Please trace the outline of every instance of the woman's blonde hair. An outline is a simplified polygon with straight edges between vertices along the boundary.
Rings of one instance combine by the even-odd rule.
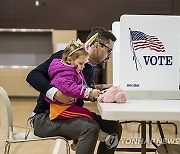
[[[85,49],[84,45],[78,43],[78,42],[74,40],[70,42],[66,47],[63,52],[62,56],[62,60],[66,63],[67,63],[67,58],[70,57],[74,59],[76,59],[80,56],[82,55],[86,56],[89,55],[87,51]]]

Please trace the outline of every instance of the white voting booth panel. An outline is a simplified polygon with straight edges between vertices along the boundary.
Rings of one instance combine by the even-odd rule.
[[[176,16],[170,16],[148,15],[122,15],[119,21],[112,23],[112,30],[113,34],[117,37],[117,41],[115,43],[113,53],[113,85],[119,85],[125,90],[134,90],[173,91],[179,91],[179,71],[180,35],[180,17]]]

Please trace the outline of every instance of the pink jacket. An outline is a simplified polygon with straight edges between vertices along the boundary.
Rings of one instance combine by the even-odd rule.
[[[63,93],[69,96],[76,98],[88,98],[91,90],[92,89],[88,87],[86,83],[83,75],[82,72],[76,72],[77,66],[73,66],[65,64],[61,59],[53,59],[49,67],[48,72],[49,75],[51,80],[51,84],[53,85],[59,90]],[[46,98],[46,100],[50,103],[52,103],[52,102],[52,101]],[[61,103],[57,101],[53,102],[54,103],[57,104],[61,104]]]

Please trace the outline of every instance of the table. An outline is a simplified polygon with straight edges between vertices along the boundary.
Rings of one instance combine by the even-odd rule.
[[[142,121],[141,125],[142,129],[141,134],[142,140],[145,141],[146,139],[146,122],[149,121],[180,121],[180,100],[127,100],[126,103],[121,104],[113,103],[104,103],[98,102],[97,105],[99,111],[102,118],[102,119],[111,120],[116,120],[118,121],[127,120],[133,121],[131,120],[138,121]],[[141,146],[141,152],[142,154],[146,154],[146,152],[148,152],[146,148],[146,144],[143,143]]]

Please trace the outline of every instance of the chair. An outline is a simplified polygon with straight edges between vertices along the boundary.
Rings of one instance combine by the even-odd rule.
[[[161,128],[161,124],[158,120],[157,123],[159,130],[161,138],[163,142],[163,143],[158,146],[157,149],[156,154],[158,153],[159,154],[179,154],[180,152],[180,146],[179,144],[175,144],[167,143],[167,142],[163,133],[162,126]],[[173,141],[175,142],[179,141],[177,140],[179,139],[175,140]]]
[[[162,154],[179,154],[180,152],[180,145],[176,144],[166,144],[166,149],[162,143],[157,149],[157,152],[155,153]]]
[[[22,136],[22,132],[20,133],[17,133],[13,132],[13,115],[12,110],[11,103],[7,94],[5,90],[1,87],[0,88],[0,110],[2,118],[1,116],[1,125],[2,129],[6,130],[6,138],[5,145],[4,154],[9,154],[11,144],[14,143],[32,142],[48,140],[56,140],[61,139],[65,141],[66,145],[66,153],[69,154],[70,154],[70,147],[67,139],[63,137],[60,136],[50,137],[41,138],[34,135],[28,136],[28,139],[25,133],[24,134],[23,138],[21,137],[21,139],[17,138],[18,134],[19,134],[19,136]]]

